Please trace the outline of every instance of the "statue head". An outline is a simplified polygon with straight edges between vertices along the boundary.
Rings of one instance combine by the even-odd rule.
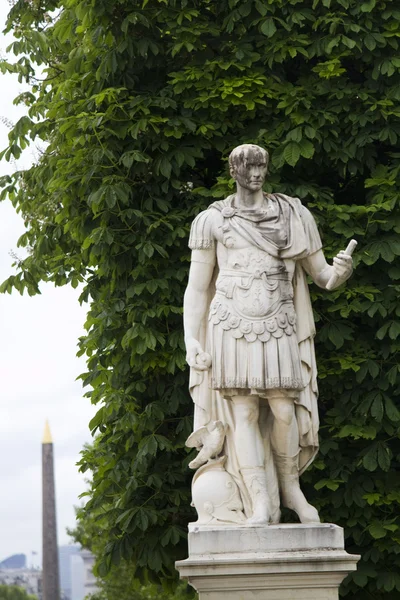
[[[229,157],[230,174],[236,181],[238,185],[252,192],[256,192],[262,188],[267,172],[269,159],[269,155],[267,151],[259,146],[252,144],[244,144],[234,148]]]

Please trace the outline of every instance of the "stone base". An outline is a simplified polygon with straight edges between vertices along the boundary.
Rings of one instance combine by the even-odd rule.
[[[338,600],[338,587],[347,574],[355,570],[360,556],[347,554],[344,549],[343,529],[333,524],[285,524],[266,526],[199,526],[189,524],[189,558],[175,563],[182,579],[186,579],[198,592],[200,600]]]

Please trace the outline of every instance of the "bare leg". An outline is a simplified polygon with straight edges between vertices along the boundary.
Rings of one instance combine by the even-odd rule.
[[[264,461],[267,480],[269,508],[270,524],[276,524],[280,522],[281,514],[280,506],[281,506],[278,480],[276,467],[274,457],[272,439],[272,428],[274,423],[274,419],[266,397],[260,397],[260,408],[259,425],[264,447]]]
[[[299,434],[295,412],[294,400],[281,391],[272,393],[268,400],[274,417],[274,422],[272,436],[272,440],[281,493],[281,499],[283,505],[294,510],[302,523],[311,522],[319,522],[319,517],[315,508],[308,503],[299,485],[299,468],[298,464],[299,444]]]
[[[295,410],[293,398],[285,397],[284,393],[277,395],[271,395],[269,398],[269,404],[274,417],[272,436],[272,443],[274,448],[277,453],[287,456],[293,456],[299,452],[299,434],[297,422],[295,415]]]
[[[264,451],[263,444],[258,422],[259,416],[259,400],[258,396],[233,396],[232,400],[234,412],[235,424],[234,440],[236,448],[240,449],[238,456],[240,467],[258,467],[264,465]]]
[[[235,422],[235,430],[234,435],[235,445],[238,450],[238,457],[240,470],[251,499],[253,511],[252,516],[247,522],[252,524],[268,523],[269,519],[268,508],[268,498],[266,474],[264,464],[264,447],[258,421],[259,417],[259,400],[258,396],[233,396],[232,399]]]

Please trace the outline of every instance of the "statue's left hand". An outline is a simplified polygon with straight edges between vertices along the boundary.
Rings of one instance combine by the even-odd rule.
[[[353,264],[352,255],[348,254],[342,249],[338,254],[333,260],[333,266],[335,273],[341,282],[346,281],[351,275],[353,271]]]

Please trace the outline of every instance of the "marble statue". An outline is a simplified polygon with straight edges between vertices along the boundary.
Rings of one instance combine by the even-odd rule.
[[[326,263],[317,226],[311,214],[298,199],[278,193],[266,194],[262,188],[267,172],[269,157],[267,151],[257,145],[245,144],[234,149],[229,158],[230,173],[237,183],[236,193],[211,205],[197,216],[192,225],[189,244],[192,251],[189,279],[184,302],[184,323],[187,361],[190,366],[190,390],[195,406],[194,431],[186,443],[200,452],[189,466],[197,470],[192,485],[193,503],[197,510],[200,524],[279,524],[281,505],[294,510],[302,523],[319,523],[318,512],[306,499],[300,487],[299,476],[313,460],[318,450],[317,374],[313,342],[315,327],[306,278],[307,273],[322,288],[334,290],[351,276],[353,243],[335,257],[331,266]]]

